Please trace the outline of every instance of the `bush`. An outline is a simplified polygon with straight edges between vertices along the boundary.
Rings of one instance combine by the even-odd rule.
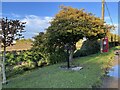
[[[38,61],[38,66],[41,67],[46,65],[50,65],[49,64],[46,60],[41,59],[43,60]]]
[[[32,50],[28,50],[26,51],[22,51],[14,53],[16,52],[7,52],[6,57],[6,63],[5,61],[6,65],[7,68],[6,69],[7,75],[8,77],[12,75],[15,75],[19,73],[19,74],[25,71],[33,69],[37,67],[38,67],[38,61],[40,61],[42,60],[43,63],[44,58],[43,61],[42,58],[43,58],[41,54],[37,51]]]
[[[6,77],[8,78],[18,74],[22,74],[24,71],[23,67],[20,65],[16,65],[18,66],[11,66],[13,67],[8,66],[6,69]]]
[[[20,62],[29,62],[27,61],[31,62],[29,61],[33,62],[38,63],[36,62],[42,59],[42,56],[39,52],[35,51],[37,52],[30,50],[29,51],[25,51],[21,52],[18,53],[18,52],[15,54],[11,52],[7,52],[6,57],[6,65],[8,66],[15,65],[19,64],[18,65],[22,63]]]
[[[10,53],[7,53],[6,56],[6,60],[5,65],[14,65],[18,62],[15,61],[15,55]]]
[[[48,60],[49,60],[51,64],[56,64],[57,63],[66,61],[67,57],[67,53],[65,52],[55,52],[53,53],[48,56]]]
[[[28,70],[29,70],[33,69],[37,67],[41,67],[46,65],[53,64],[61,62],[66,61],[67,56],[66,52],[63,51],[65,50],[58,50],[53,53],[48,54],[50,53],[43,54],[38,50],[33,49],[33,50],[22,51],[18,52],[14,53],[16,52],[7,52],[6,60],[6,64],[7,68],[6,69],[7,75],[8,77],[18,74],[20,74]]]
[[[97,41],[88,40],[86,41],[85,41],[80,49],[81,50],[78,50],[75,52],[73,57],[78,57],[85,56],[97,53],[100,51],[100,43]]]
[[[6,68],[7,76],[8,77],[14,76],[15,75],[24,73],[24,72],[35,68],[35,63],[30,61],[28,62],[22,62],[22,64],[20,65],[9,66]]]
[[[30,70],[34,68],[35,68],[35,62],[31,61],[26,61],[28,62],[22,62],[22,65],[21,66],[25,71]]]

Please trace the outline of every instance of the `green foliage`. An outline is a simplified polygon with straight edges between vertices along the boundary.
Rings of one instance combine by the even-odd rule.
[[[51,64],[55,64],[61,62],[65,62],[66,61],[68,57],[66,56],[68,56],[66,52],[53,52],[55,53],[51,53],[48,57],[48,61],[49,59]]]
[[[63,42],[71,43],[69,42],[74,42],[78,41],[78,40],[83,38],[85,36],[88,38],[96,38],[96,39],[104,37],[104,34],[105,36],[107,30],[112,28],[110,27],[112,26],[107,25],[107,24],[105,25],[103,20],[97,17],[91,13],[86,12],[82,9],[80,10],[75,8],[69,7],[67,7],[63,6],[58,14],[56,14],[56,15],[52,22],[51,21],[51,25],[48,29],[47,32],[53,32],[55,34],[56,31],[59,35],[65,36],[62,38],[67,38],[63,40],[65,41]]]
[[[7,53],[6,56],[6,63],[5,61],[6,65],[10,64],[8,65],[15,65],[17,61],[15,61],[15,55],[10,53]]]
[[[46,59],[45,61],[44,56],[40,55],[42,54],[36,50],[27,50],[29,51],[25,51],[15,52],[15,50],[13,54],[13,52],[7,52],[6,57],[7,58],[6,61],[6,67],[7,67],[6,71],[7,69],[6,73],[7,71],[7,76],[10,76],[15,74],[15,75],[19,73],[19,74],[24,72],[28,70],[30,70],[40,66],[40,67],[45,65],[49,65],[48,59],[47,61]]]
[[[42,43],[41,45],[42,42],[43,44],[44,34],[43,32],[40,32],[39,35],[38,35],[34,37],[32,38],[34,38],[33,45],[34,48],[41,48]]]
[[[66,65],[66,63],[61,63],[53,65],[47,66],[49,67],[40,68],[33,70],[30,73],[29,71],[22,75],[16,76],[18,77],[11,78],[9,79],[10,83],[6,85],[3,85],[4,90],[6,88],[40,88],[91,88],[92,90],[92,86],[95,85],[99,86],[101,83],[101,76],[102,78],[105,74],[104,70],[109,67],[110,64],[108,63],[112,63],[114,60],[114,51],[113,49],[106,53],[100,54],[100,53],[84,57],[77,58],[71,62],[75,65],[79,65],[84,68],[83,69],[79,71],[63,70],[62,71],[59,67],[63,65]],[[109,58],[113,57],[112,58],[112,59]]]
[[[44,55],[44,60],[47,60],[52,64],[60,62],[67,60],[66,57],[70,56],[69,57],[70,61],[72,61],[73,52],[75,51],[76,47],[76,43],[81,39],[83,39],[83,37],[87,37],[86,38],[91,40],[92,39],[96,40],[105,36],[107,30],[112,28],[112,26],[106,25],[104,21],[94,15],[90,13],[85,12],[84,10],[80,10],[75,8],[62,6],[60,11],[56,14],[54,18],[50,23],[51,25],[47,28],[45,33],[41,32],[36,36],[34,38],[33,45],[33,49],[39,50],[39,53],[40,51],[43,57]],[[99,49],[95,50],[97,46],[96,46],[91,43],[86,43],[90,45],[90,44],[93,46],[89,47],[85,48],[81,51],[79,52],[83,52],[80,54],[87,55],[98,52],[96,51]],[[66,51],[70,52],[69,53],[69,55],[65,55]],[[89,52],[87,50],[93,50]],[[41,64],[42,62],[40,61],[39,63]],[[92,47],[94,48],[94,50],[91,48]],[[96,44],[95,42],[94,44]],[[84,46],[86,46],[85,44]]]
[[[18,74],[21,74],[25,72],[23,67],[21,66],[17,66],[19,65],[13,67],[11,66],[12,67],[8,66],[6,68],[6,77],[8,78],[14,76]]]
[[[58,45],[56,45],[54,41],[56,40],[56,39],[52,37],[56,37],[56,34],[55,36],[51,34],[45,34],[41,32],[39,35],[34,37],[35,40],[33,42],[33,48],[31,49],[36,50],[38,50],[39,54],[40,52],[43,57],[44,61],[46,61],[48,65],[50,62],[50,64],[54,64],[60,62],[62,62],[66,60],[66,52],[64,50],[64,46]],[[40,66],[41,66],[42,61],[39,62]]]
[[[98,41],[94,40],[90,41],[92,40],[88,40],[84,42],[81,48],[74,53],[74,57],[78,57],[85,56],[97,53],[100,51],[100,45]]]
[[[49,62],[46,60],[43,59],[37,62],[39,67],[46,66],[44,65],[49,65]]]

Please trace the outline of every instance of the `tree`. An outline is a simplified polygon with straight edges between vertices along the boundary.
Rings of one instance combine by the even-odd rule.
[[[56,14],[55,18],[52,20],[51,25],[52,26],[49,26],[46,32],[47,35],[48,33],[48,37],[51,44],[48,45],[53,45],[49,47],[53,47],[54,45],[54,48],[59,47],[57,46],[62,47],[60,46],[66,47],[67,51],[69,54],[68,64],[68,68],[70,67],[69,65],[69,61],[71,61],[73,56],[73,53],[75,49],[76,41],[77,43],[79,39],[83,39],[83,37],[86,37],[88,39],[96,39],[103,38],[106,34],[107,31],[112,28],[112,26],[105,24],[105,22],[101,19],[98,17],[94,17],[96,16],[91,13],[88,13],[83,10],[85,9],[80,9],[80,10],[75,8],[62,6],[61,5],[61,9],[58,14]]]
[[[33,45],[33,47],[39,48],[41,44],[42,42],[43,44],[43,37],[44,33],[42,32],[40,32],[39,35],[38,35],[32,38],[34,38]]]
[[[103,38],[109,30],[110,28],[111,30],[112,26],[105,24],[105,22],[98,17],[94,17],[96,16],[91,13],[88,13],[83,10],[85,9],[80,9],[80,10],[75,8],[69,7],[61,6],[61,10],[58,12],[50,23],[51,25],[47,28],[45,33],[44,34],[42,33],[35,37],[34,39],[35,39],[34,43],[34,47],[39,48],[42,52],[46,54],[46,56],[52,56],[61,51],[67,53],[68,57],[67,61],[68,63],[68,68],[70,67],[69,62],[70,61],[72,61],[74,50],[75,52],[76,46],[76,42],[77,42],[84,37],[91,40],[96,40],[100,38]],[[62,55],[61,57],[63,57]]]
[[[1,28],[2,26],[1,31],[1,36],[2,46],[4,50],[3,55],[3,64],[2,68],[3,74],[2,72],[3,76],[3,83],[6,83],[5,66],[4,64],[6,57],[5,59],[6,53],[6,47],[11,46],[9,45],[13,45],[13,41],[16,40],[21,39],[19,38],[23,38],[22,33],[23,31],[24,33],[25,22],[20,22],[20,20],[8,20],[7,18],[3,18],[0,20]]]

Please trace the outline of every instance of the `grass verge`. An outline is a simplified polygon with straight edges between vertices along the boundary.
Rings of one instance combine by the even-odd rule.
[[[71,62],[71,64],[81,66],[83,67],[83,69],[79,71],[63,70],[59,68],[62,65],[66,65],[66,63],[62,63],[49,66],[48,66],[41,68],[36,69],[31,71],[25,72],[24,74],[16,76],[17,77],[11,78],[9,79],[9,83],[7,85],[3,85],[3,88],[92,88],[92,86],[98,86],[102,83],[101,78],[102,77],[105,75],[105,71],[109,69],[112,65],[112,63],[114,59],[114,53],[115,48],[112,48],[108,53],[104,53],[100,54],[100,53],[84,57],[73,59],[75,60]]]

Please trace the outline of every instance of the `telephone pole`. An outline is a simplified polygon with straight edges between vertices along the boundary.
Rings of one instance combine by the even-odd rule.
[[[104,4],[105,0],[102,0],[102,19],[104,22],[104,12],[105,12],[104,8]],[[103,51],[103,43],[101,38],[100,43],[100,50],[102,54]]]
[[[105,0],[102,0],[102,19],[104,22],[104,11],[105,13],[104,6]]]

